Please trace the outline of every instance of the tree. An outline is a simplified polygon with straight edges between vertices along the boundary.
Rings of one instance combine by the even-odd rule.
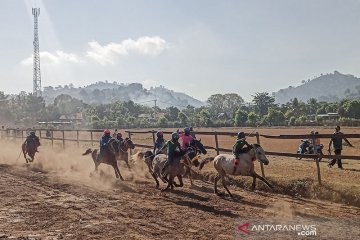
[[[345,116],[351,118],[359,119],[360,117],[360,101],[358,100],[351,100],[353,101],[349,101],[344,104]]]
[[[290,126],[294,126],[296,122],[296,117],[292,116],[289,120],[289,124]]]
[[[183,126],[187,125],[187,117],[183,112],[179,112],[178,114],[178,118],[180,122]]]
[[[268,111],[267,118],[267,120],[270,125],[283,125],[285,121],[285,117],[283,113],[280,111],[270,107]]]
[[[211,125],[212,123],[210,117],[209,111],[206,109],[202,109],[198,114],[197,118],[198,116],[200,126],[207,127]]]
[[[248,118],[248,114],[245,111],[238,109],[235,114],[235,120],[234,118],[235,123],[234,121],[235,126],[241,126],[245,125],[246,122]]]
[[[252,101],[256,106],[257,112],[258,112],[260,116],[266,115],[268,111],[268,108],[274,105],[275,99],[275,98],[269,95],[270,94],[266,92],[263,92],[259,93],[254,93],[256,94],[251,96],[253,96],[253,100]]]
[[[167,127],[168,123],[168,119],[166,117],[162,117],[158,119],[157,123],[159,127]]]
[[[208,98],[207,102],[209,106],[209,110],[211,117],[216,118],[218,117],[220,113],[226,113],[228,116],[233,117],[236,110],[241,107],[244,103],[244,101],[242,97],[235,93],[228,93],[228,94],[221,95],[223,94],[218,94],[212,95]]]
[[[248,121],[252,126],[256,126],[256,124],[259,118],[259,114],[258,116],[255,112],[250,112],[248,115]]]
[[[171,106],[171,107],[166,108],[165,113],[165,117],[170,121],[176,121],[178,119],[178,115],[180,111],[177,107],[175,107]]]

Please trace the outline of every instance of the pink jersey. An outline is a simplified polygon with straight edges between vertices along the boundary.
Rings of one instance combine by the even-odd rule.
[[[193,139],[193,137],[191,135],[187,136],[183,133],[181,134],[179,134],[180,139],[182,140],[181,145],[182,150],[185,150],[189,145],[190,147],[190,144]]]

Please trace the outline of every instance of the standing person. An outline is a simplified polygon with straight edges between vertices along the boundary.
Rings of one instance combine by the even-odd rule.
[[[161,153],[162,153],[161,150],[165,144],[165,140],[163,134],[163,132],[162,131],[158,131],[156,134],[157,139],[155,140],[153,152],[154,155]]]
[[[235,143],[233,147],[233,154],[235,159],[234,164],[233,174],[235,174],[239,161],[240,160],[239,157],[240,154],[246,152],[244,148],[245,144],[248,148],[251,147],[249,143],[247,143],[245,134],[244,132],[240,132],[237,134],[237,138]]]
[[[331,144],[333,144],[334,151],[335,157],[335,159],[334,159],[330,162],[328,166],[331,168],[337,161],[338,167],[338,168],[343,169],[342,164],[342,162],[340,158],[338,160],[336,157],[341,155],[342,147],[342,140],[344,139],[345,142],[349,144],[350,147],[354,147],[353,146],[346,138],[342,136],[343,134],[344,133],[340,132],[340,126],[336,126],[335,131],[335,132],[331,138],[331,140],[329,143],[329,147],[328,151],[330,152]]]

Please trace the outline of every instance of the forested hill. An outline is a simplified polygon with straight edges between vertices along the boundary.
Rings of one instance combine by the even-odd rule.
[[[322,75],[311,80],[302,81],[302,85],[295,87],[289,87],[281,90],[275,93],[275,98],[277,103],[286,103],[291,99],[298,98],[298,100],[306,101],[311,98],[314,98],[320,101],[335,102],[345,98],[350,99],[356,99],[360,98],[360,79],[352,75],[348,75],[342,74],[336,71],[334,73]]]
[[[140,103],[144,105],[153,106],[155,102],[152,100],[157,100],[157,105],[161,108],[165,108],[171,106],[177,106],[180,110],[188,105],[199,107],[205,105],[205,103],[183,93],[173,91],[161,86],[159,87],[153,87],[148,90],[143,87],[140,83],[123,84],[103,82],[99,82],[80,88],[74,88],[71,84],[69,85],[54,87],[45,87],[44,89],[43,96],[47,104],[52,103],[56,97],[62,94],[67,94],[75,98],[81,99],[85,103],[98,105],[99,104],[105,104],[117,101],[128,101],[130,100],[136,103]]]

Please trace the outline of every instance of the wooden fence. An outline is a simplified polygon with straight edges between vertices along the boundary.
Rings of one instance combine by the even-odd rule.
[[[51,141],[51,146],[53,147],[55,141],[60,141],[63,148],[66,149],[66,142],[76,142],[76,144],[79,148],[81,142],[89,143],[93,145],[99,141],[99,138],[95,138],[94,134],[101,134],[102,130],[96,130],[92,129],[86,130],[58,130],[36,129],[37,134],[41,139]],[[207,135],[214,136],[214,146],[205,146],[206,149],[210,149],[215,151],[217,155],[221,153],[231,153],[233,149],[222,148],[219,144],[218,136],[236,136],[238,133],[216,131],[210,132],[198,131],[200,132],[193,132],[198,135]],[[278,139],[311,139],[315,142],[315,135],[311,134],[301,135],[267,135],[256,132],[254,133],[245,133],[248,137],[252,137],[256,138],[256,143],[261,144],[261,138]],[[300,154],[280,152],[276,152],[266,151],[266,155],[275,156],[280,156],[296,158],[301,158],[314,159],[317,167],[317,176],[319,184],[321,185],[321,179],[319,159],[319,155],[315,154]],[[19,129],[1,129],[1,139],[15,140],[18,139],[25,139],[27,135],[27,130]],[[133,131],[127,130],[126,133],[130,139],[135,134],[150,134],[154,144],[155,140],[155,135],[156,131]],[[323,158],[336,159],[360,160],[360,156],[341,155],[341,156],[330,155],[322,155]],[[360,138],[360,134],[344,134],[341,136],[348,138]],[[328,139],[332,137],[332,134],[317,134],[316,138],[324,138]],[[136,147],[153,148],[153,145],[146,145],[139,143],[134,143]],[[65,138],[68,132],[73,134],[76,133],[75,138]],[[265,178],[265,172],[262,162],[260,165],[262,174]],[[89,138],[81,138],[80,134],[84,135],[84,132]],[[164,131],[164,134],[170,134],[173,132]],[[54,137],[54,135],[60,135],[60,137]],[[47,132],[48,136],[43,134]]]

